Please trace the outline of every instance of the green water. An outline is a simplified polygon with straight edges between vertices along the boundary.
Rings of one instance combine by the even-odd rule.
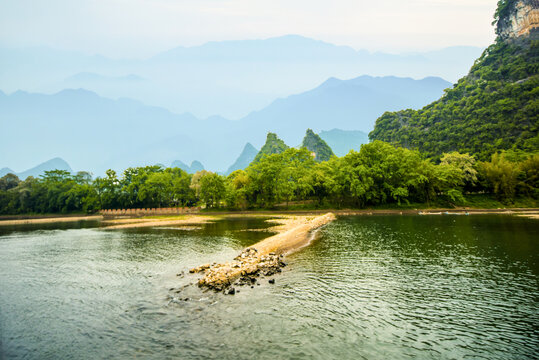
[[[226,220],[187,231],[172,227],[116,231],[106,231],[81,224],[61,229],[13,228],[0,230],[0,358],[53,359],[137,358],[228,359],[407,359],[524,359],[537,357],[539,345],[539,222],[524,217],[478,216],[378,216],[341,218],[319,231],[312,244],[287,258],[288,265],[273,285],[261,278],[259,287],[245,288],[233,296],[203,292],[191,284],[199,278],[195,275],[176,276],[197,264],[230,260],[240,249],[268,236],[268,232],[248,231],[244,229],[268,227],[262,220]]]

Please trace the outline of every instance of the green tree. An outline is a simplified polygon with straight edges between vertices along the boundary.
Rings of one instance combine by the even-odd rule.
[[[490,162],[482,162],[479,167],[481,173],[487,183],[487,186],[490,190],[498,199],[506,202],[510,202],[514,199],[520,171],[519,167],[514,163],[506,159],[503,153],[496,153],[493,154]]]
[[[223,177],[217,174],[209,172],[200,178],[200,197],[202,201],[206,204],[206,207],[211,208],[220,207],[220,202],[225,196],[225,183]]]

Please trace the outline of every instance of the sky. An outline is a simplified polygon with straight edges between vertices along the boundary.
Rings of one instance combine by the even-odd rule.
[[[92,54],[99,54],[115,58],[143,58],[179,46],[195,46],[209,41],[259,39],[291,34],[296,34],[358,49],[396,53],[431,50],[450,46],[467,45],[485,47],[496,38],[491,23],[497,0],[0,0],[0,45],[12,47],[43,46]]]

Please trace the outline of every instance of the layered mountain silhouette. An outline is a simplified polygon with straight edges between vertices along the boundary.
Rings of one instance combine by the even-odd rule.
[[[190,166],[186,164],[179,160],[175,160],[177,161],[172,162],[171,166],[172,168],[176,167],[181,169],[187,172],[188,173],[193,174],[199,171],[200,171],[204,170],[204,166],[198,161],[193,161]]]
[[[328,131],[323,131],[319,133],[319,136],[329,145],[336,155],[340,157],[346,155],[350,150],[354,150],[359,151],[362,144],[367,144],[369,141],[368,134],[364,132],[360,131],[347,131],[339,129],[333,129]]]
[[[250,163],[254,160],[258,153],[258,151],[251,143],[246,143],[246,144],[241,153],[234,163],[227,169],[226,173],[227,175],[237,170],[244,169],[248,167]]]
[[[111,168],[121,171],[127,167],[161,163],[168,164],[178,159],[188,162],[199,160],[209,170],[226,172],[226,166],[234,161],[248,141],[258,148],[264,144],[267,132],[278,133],[287,144],[299,144],[307,128],[312,128],[315,133],[333,129],[371,131],[376,118],[386,110],[421,107],[441,95],[448,83],[438,78],[415,80],[408,78],[362,76],[351,80],[340,80],[332,78],[313,90],[278,100],[262,110],[252,113],[236,122],[217,116],[199,119],[189,113],[177,114],[163,108],[146,105],[138,101],[123,98],[115,100],[100,96],[93,92],[82,89],[65,90],[51,95],[18,91],[9,95],[0,92],[0,118],[4,119],[0,136],[0,166],[22,167],[31,165],[36,153],[51,158],[60,155],[76,168],[90,171],[98,175]],[[339,141],[327,142],[332,148],[337,149]],[[340,142],[345,148],[350,146]]]
[[[303,134],[306,128],[311,128],[316,132],[337,128],[345,130],[359,130],[367,133],[374,127],[375,119],[387,111],[411,108],[415,109],[439,97],[451,84],[440,78],[427,78],[420,80],[414,80],[410,78],[360,76],[350,80],[329,79],[315,89],[299,94],[276,100],[269,106],[259,111],[254,112],[239,121],[249,133],[258,133],[259,137],[252,139],[259,143],[264,133],[270,131],[280,134],[286,143],[297,143],[298,134]]]
[[[295,35],[289,35],[266,39],[210,42],[199,46],[173,48],[147,59],[115,59],[47,48],[0,48],[0,67],[11,69],[0,73],[1,90],[11,93],[20,89],[48,93],[58,92],[66,88],[84,88],[113,99],[128,97],[150,104],[163,107],[177,113],[190,112],[203,119],[216,113],[232,119],[239,119],[254,110],[267,106],[276,98],[302,92],[313,88],[331,76],[345,79],[355,77],[358,73],[379,76],[410,76],[414,78],[437,76],[453,81],[466,73],[483,49],[474,47],[452,47],[430,52],[398,54],[373,53]]]
[[[15,174],[15,172],[9,168],[5,167],[1,169],[0,170],[0,177],[6,176],[5,175],[10,173]]]
[[[19,179],[23,180],[30,176],[37,177],[43,175],[45,171],[58,170],[64,170],[72,173],[73,171],[69,165],[66,161],[62,159],[57,157],[44,162],[38,165],[20,173],[16,173],[9,168],[4,168],[0,169],[0,177],[2,177],[9,173],[17,175]]]

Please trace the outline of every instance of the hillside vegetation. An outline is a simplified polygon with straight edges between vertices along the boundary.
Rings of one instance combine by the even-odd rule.
[[[334,154],[332,150],[329,146],[320,136],[316,134],[310,129],[308,129],[302,143],[302,147],[304,147],[310,151],[315,154],[315,161],[320,162],[324,161],[328,161]]]
[[[281,139],[274,133],[269,132],[267,135],[266,141],[256,156],[253,162],[257,162],[261,160],[265,156],[275,154],[279,154],[283,152],[289,148],[282,139]]]
[[[427,156],[437,160],[445,153],[453,151],[472,154],[479,160],[487,160],[496,152],[502,150],[519,150],[527,152],[536,152],[539,148],[538,126],[539,122],[539,42],[534,35],[515,38],[503,38],[499,36],[494,44],[488,47],[472,67],[468,75],[462,78],[438,100],[419,110],[406,110],[384,113],[376,122],[375,128],[369,135],[372,140],[381,140],[420,150]],[[516,1],[501,1],[499,7],[504,11],[497,11],[496,16],[508,16],[508,8]],[[498,24],[503,23],[502,19],[497,19]]]

